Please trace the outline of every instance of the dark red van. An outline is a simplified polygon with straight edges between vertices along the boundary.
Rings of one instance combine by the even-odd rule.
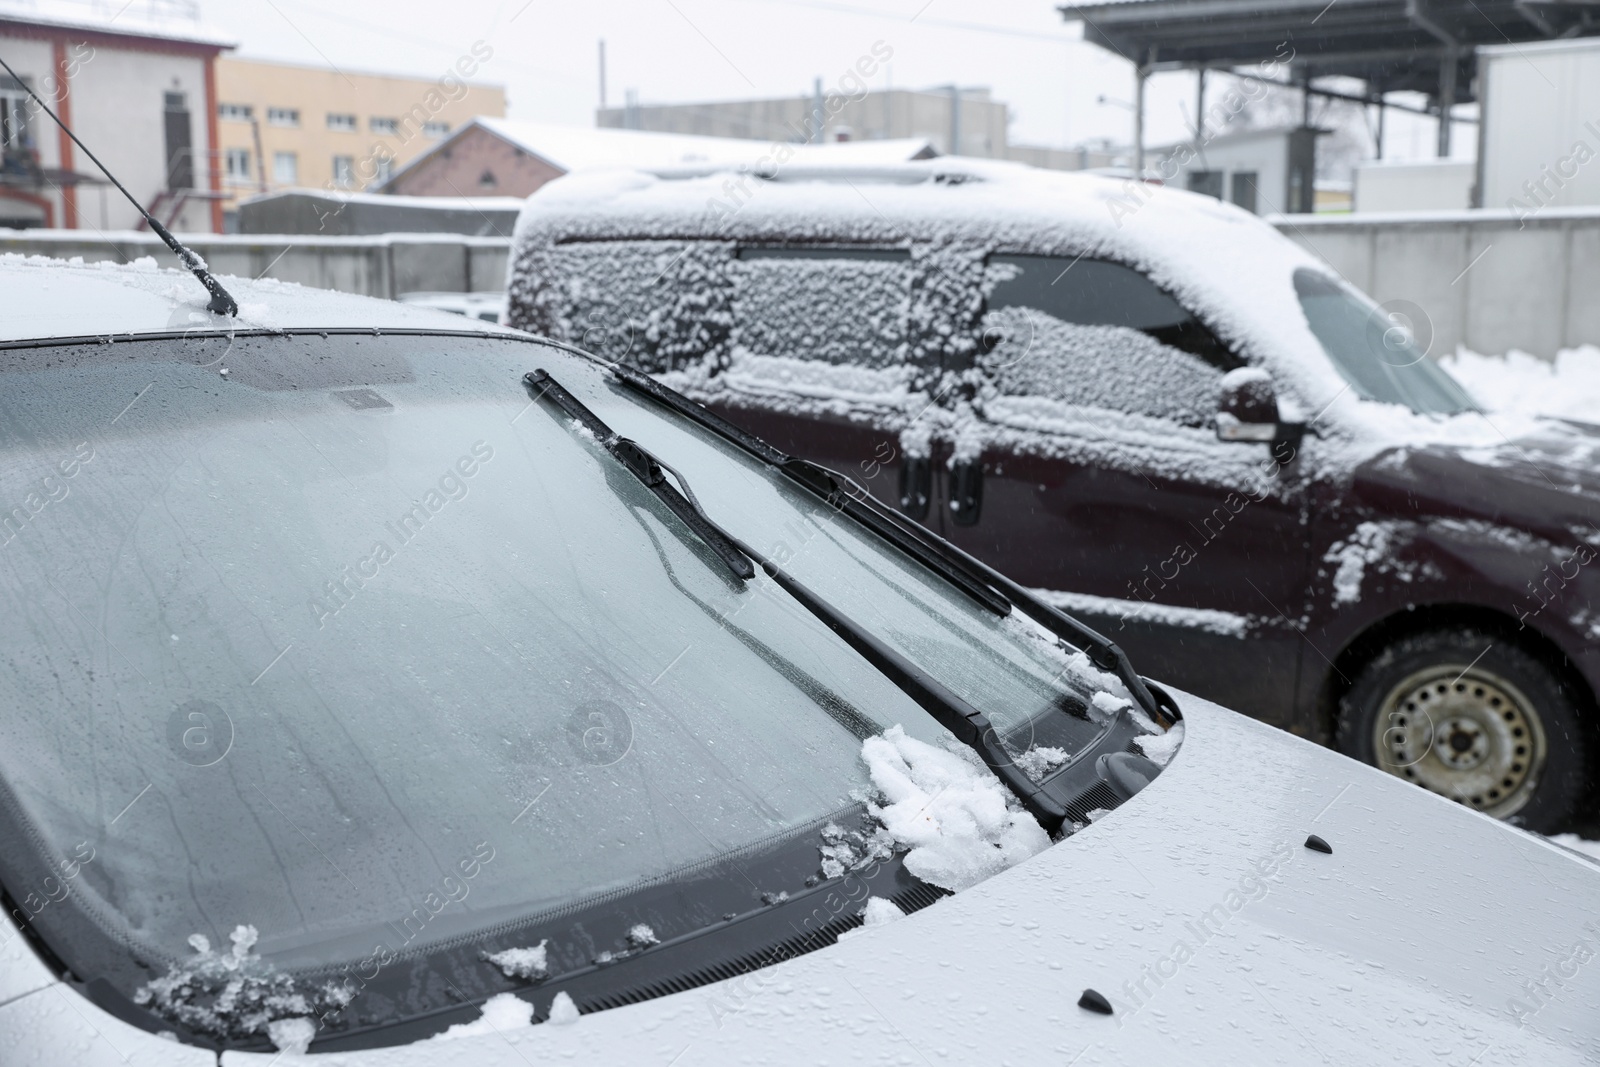
[[[879,169],[653,174],[614,171],[564,177],[530,199],[519,224],[507,321],[649,370],[782,448],[833,467],[1119,642],[1150,674],[1343,751],[1487,813],[1550,831],[1593,810],[1600,649],[1600,426],[1489,415],[1416,344],[1405,323],[1351,287],[1330,267],[1249,214],[1204,196],[1010,165],[940,160]]]

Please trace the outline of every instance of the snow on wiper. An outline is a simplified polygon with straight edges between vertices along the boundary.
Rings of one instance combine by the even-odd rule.
[[[684,478],[636,443],[619,435],[541,368],[524,376],[524,381],[535,393],[535,399],[549,399],[571,420],[571,424],[596,440],[708,545],[738,581],[754,579],[753,561],[772,581],[981,758],[1047,832],[1054,833],[1066,822],[1068,810],[1017,767],[987,716],[920,667],[806,587],[765,556],[725,531],[701,510]],[[679,485],[675,488],[666,481],[663,471],[670,471]]]

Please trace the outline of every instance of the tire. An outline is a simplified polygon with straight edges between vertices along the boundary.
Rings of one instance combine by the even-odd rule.
[[[1505,638],[1463,628],[1430,631],[1399,638],[1365,664],[1340,702],[1336,745],[1346,754],[1482,812],[1543,833],[1567,829],[1576,818],[1587,794],[1587,774],[1595,755],[1579,714],[1578,699],[1547,666]]]

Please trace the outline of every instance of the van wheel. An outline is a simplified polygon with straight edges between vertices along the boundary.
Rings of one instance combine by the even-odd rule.
[[[1341,701],[1336,743],[1344,753],[1477,810],[1545,833],[1568,828],[1581,805],[1591,753],[1573,694],[1539,661],[1504,639],[1470,630],[1439,630],[1400,638],[1365,666]]]

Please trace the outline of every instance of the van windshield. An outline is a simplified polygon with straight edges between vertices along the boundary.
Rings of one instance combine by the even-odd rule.
[[[1364,295],[1317,272],[1300,269],[1294,279],[1300,304],[1312,331],[1337,371],[1363,399],[1402,405],[1423,415],[1451,415],[1480,410],[1471,395],[1445,370],[1427,356],[1425,345],[1418,344],[1415,325],[1390,315]]]
[[[999,618],[722,440],[615,387],[592,361],[525,340],[398,336],[237,338],[219,366],[204,346],[162,340],[0,354],[0,498],[6,505],[0,573],[0,875],[14,900],[48,900],[26,917],[80,976],[106,978],[130,996],[202,942],[220,954],[240,925],[254,928],[247,952],[284,971],[327,974],[383,945],[402,957],[643,884],[820,824],[854,807],[870,783],[860,757],[862,740],[897,724],[927,742],[948,736],[921,709],[794,602],[760,583],[738,584],[641,484],[548,405],[531,402],[521,375],[543,365],[608,423],[684,473],[709,513],[993,718],[1006,734],[1064,706],[1081,711],[1107,681],[1011,617]],[[1103,731],[1092,717],[1051,714],[1070,730],[1051,744],[1087,745]]]

